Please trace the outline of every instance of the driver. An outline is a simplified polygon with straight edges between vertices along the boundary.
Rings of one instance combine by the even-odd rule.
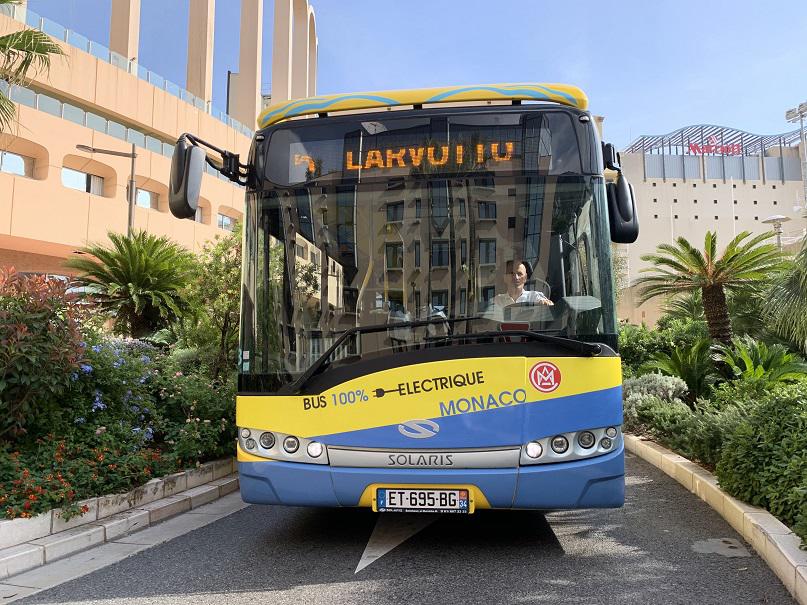
[[[506,274],[505,279],[507,287],[507,293],[498,294],[494,299],[494,304],[501,306],[506,306],[517,303],[528,303],[548,305],[554,305],[554,303],[541,292],[533,290],[527,290],[524,288],[525,284],[531,277],[533,272],[532,267],[528,261],[524,260],[518,260],[513,262],[513,269],[512,273]]]

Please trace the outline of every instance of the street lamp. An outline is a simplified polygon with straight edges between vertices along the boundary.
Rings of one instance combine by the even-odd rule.
[[[803,187],[803,198],[802,203],[807,207],[807,137],[805,136],[804,119],[807,114],[807,102],[803,102],[797,107],[787,110],[785,116],[786,122],[793,123],[799,122],[800,126],[800,132],[801,172]]]
[[[127,191],[128,211],[127,232],[127,236],[131,237],[134,225],[134,212],[136,195],[135,172],[135,161],[137,156],[136,151],[135,144],[132,144],[131,152],[123,152],[119,151],[102,149],[80,144],[75,146],[80,151],[123,157],[127,157],[131,159],[131,168],[129,181]]]
[[[789,217],[782,215],[772,215],[762,220],[762,223],[768,224],[772,224],[774,228],[774,233],[776,234],[777,246],[780,252],[782,251],[782,224],[791,220]]]

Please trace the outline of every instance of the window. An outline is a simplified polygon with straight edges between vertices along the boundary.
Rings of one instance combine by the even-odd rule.
[[[421,294],[420,290],[415,290],[414,293],[414,304],[416,312],[417,317],[419,317],[420,310],[421,304]]]
[[[673,203],[678,203],[678,202],[677,198],[674,198],[673,201]]]
[[[478,203],[479,213],[479,219],[496,219],[497,215],[496,210],[496,206],[495,202],[483,201]]]
[[[652,182],[652,186],[655,187],[656,187],[656,182]]]
[[[772,188],[775,189],[776,189],[776,185],[772,185]]]
[[[31,168],[33,163],[33,159],[10,152],[5,151],[0,153],[0,172],[21,176],[31,176],[32,172]]]
[[[716,205],[718,202],[717,198],[716,200],[715,198],[713,201],[713,205],[714,204]]]
[[[697,220],[698,220],[698,215],[694,215],[694,219]]]
[[[310,262],[316,265],[319,265],[319,255],[313,250],[311,250],[310,253],[309,258]]]
[[[758,201],[757,200],[753,200],[753,205],[757,205],[758,203]]]
[[[157,193],[138,188],[136,190],[136,205],[143,208],[156,209],[158,208],[158,201],[159,197]]]
[[[432,242],[431,266],[436,267],[445,267],[449,266],[449,242],[445,240],[436,240]]]
[[[194,220],[199,223],[204,223],[204,212],[202,207],[201,206],[197,206],[195,213]]]
[[[657,198],[653,198],[653,203],[657,203],[658,199],[657,201]]]
[[[717,184],[713,184],[713,188],[717,188]]]
[[[458,198],[459,216],[463,218],[466,217],[466,202],[464,198]]]
[[[479,244],[480,248],[479,250],[480,264],[496,264],[496,239],[480,239]]]
[[[225,230],[229,231],[233,231],[234,227],[235,219],[227,215],[219,213],[217,219],[217,224],[219,228]],[[298,246],[298,255],[304,258],[305,257],[304,250],[302,246]]]
[[[753,186],[752,184],[752,189],[756,189],[756,184],[754,184]]]
[[[719,220],[719,218],[716,214],[714,218],[715,220]]]
[[[773,204],[774,206],[777,205],[778,205],[778,204],[777,200],[773,200]]]
[[[468,254],[467,239],[462,238],[460,242],[460,262],[462,265],[467,264],[468,260]]]
[[[61,177],[62,183],[65,187],[97,195],[103,195],[104,180],[102,177],[63,167]]]
[[[733,184],[732,186],[735,190],[737,186],[736,185],[736,184]]]
[[[342,293],[343,305],[346,312],[351,313],[355,313],[357,308],[358,294],[358,289],[354,288],[345,287]]]
[[[466,314],[467,310],[467,290],[464,288],[460,289],[459,313],[462,315]]]
[[[421,252],[420,241],[414,241],[414,267],[421,267]]]
[[[437,307],[445,310],[448,305],[448,292],[449,291],[445,290],[432,291],[432,299],[431,301],[432,307]]]
[[[693,201],[694,204],[697,204],[698,202],[697,198],[696,200],[695,198]]]
[[[657,219],[658,219],[658,214],[654,214],[654,218]]]
[[[508,196],[513,197],[515,197],[517,193],[517,192],[516,188],[508,188]]]
[[[495,296],[495,287],[491,286],[481,288],[481,298],[482,308],[487,307],[493,300]]]
[[[674,181],[672,184],[673,187],[676,187],[677,185]]]
[[[421,218],[422,208],[422,202],[421,198],[415,198],[415,218]]]
[[[295,251],[296,249],[296,256],[304,259],[306,255],[305,254],[305,249],[302,245],[296,244]],[[220,218],[223,215],[219,215]]]
[[[696,188],[697,184],[693,183],[693,188]]]
[[[387,218],[387,222],[394,222],[403,221],[404,213],[404,201],[399,201],[401,202],[388,203],[386,207]]]
[[[674,219],[678,219],[678,215],[676,215],[678,214],[674,215]]]
[[[387,243],[385,247],[386,269],[403,269],[403,243]]]

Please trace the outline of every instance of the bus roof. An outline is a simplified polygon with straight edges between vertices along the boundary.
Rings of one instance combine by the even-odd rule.
[[[331,112],[413,105],[475,101],[508,101],[521,100],[553,102],[585,110],[588,106],[588,98],[580,88],[571,85],[551,83],[525,83],[521,84],[496,84],[369,92],[330,95],[291,100],[268,106],[258,117],[258,128],[264,128],[293,117]]]

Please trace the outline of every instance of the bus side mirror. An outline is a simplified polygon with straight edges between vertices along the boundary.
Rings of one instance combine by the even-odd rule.
[[[178,218],[191,218],[195,216],[198,205],[202,180],[206,158],[204,150],[190,142],[186,136],[182,135],[175,146],[171,166],[169,185],[169,207],[172,214]]]
[[[606,169],[618,171],[621,171],[620,160],[620,156],[613,144],[607,143],[602,143],[602,148],[603,162]]]
[[[606,184],[607,192],[609,222],[612,243],[634,243],[638,236],[639,228],[633,187],[620,171],[616,183],[610,183]]]

